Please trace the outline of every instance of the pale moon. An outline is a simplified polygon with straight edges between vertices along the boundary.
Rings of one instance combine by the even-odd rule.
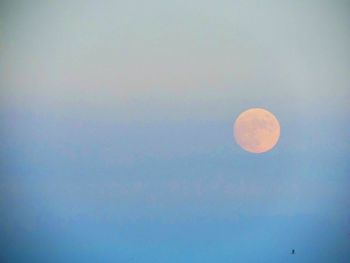
[[[241,113],[236,120],[234,124],[234,137],[237,143],[245,150],[252,153],[263,153],[268,151],[272,149],[277,143],[279,139],[280,135],[280,125],[276,117],[270,112],[264,109],[260,108],[251,108]]]

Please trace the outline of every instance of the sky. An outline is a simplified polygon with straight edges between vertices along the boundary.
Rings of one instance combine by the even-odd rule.
[[[0,196],[1,262],[103,262],[162,263],[189,262],[193,263],[260,262],[350,262],[349,172],[350,54],[350,4],[346,1],[335,0],[303,1],[159,1],[67,1],[43,1],[5,0],[0,3]],[[263,154],[253,154],[242,150],[233,138],[233,123],[242,111],[262,106],[272,112],[280,122],[281,136],[275,149]]]

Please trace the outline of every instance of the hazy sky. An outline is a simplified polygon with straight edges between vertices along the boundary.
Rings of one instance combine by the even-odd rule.
[[[7,262],[175,262],[207,263],[244,262],[350,262],[349,168],[350,58],[350,5],[345,1],[135,1],[25,1],[13,0],[0,3],[0,113],[1,231],[2,261]],[[263,107],[274,113],[282,125],[279,144],[269,153],[257,155],[245,152],[233,141],[232,126],[235,119],[242,111],[254,107]],[[291,249],[296,249],[296,255],[290,255]]]

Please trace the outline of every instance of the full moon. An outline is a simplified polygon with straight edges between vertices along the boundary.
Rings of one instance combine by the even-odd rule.
[[[251,108],[241,113],[238,117],[235,122],[233,131],[236,142],[245,150],[252,153],[263,153],[268,151],[272,149],[277,143],[279,139],[280,135],[280,125],[276,117],[270,112],[264,109],[260,108]]]

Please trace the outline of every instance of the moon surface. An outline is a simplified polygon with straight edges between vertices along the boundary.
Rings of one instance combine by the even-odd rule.
[[[234,137],[237,143],[245,150],[252,153],[263,153],[268,151],[272,149],[277,143],[279,139],[280,135],[280,125],[276,117],[270,112],[264,109],[260,108],[251,108],[241,113],[236,120],[234,124]]]

